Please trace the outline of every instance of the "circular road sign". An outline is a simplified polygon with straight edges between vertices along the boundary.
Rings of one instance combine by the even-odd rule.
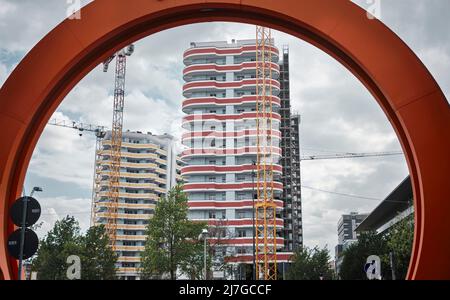
[[[10,215],[12,220],[15,225],[20,227],[22,226],[23,208],[26,200],[27,204],[27,209],[25,221],[25,227],[29,227],[36,223],[39,218],[41,214],[41,207],[38,201],[32,197],[27,196],[17,199],[16,202],[12,206],[10,210]]]
[[[26,228],[25,231],[24,242],[23,255],[23,259],[27,259],[35,254],[38,248],[39,243],[38,238],[36,234],[33,230]],[[19,260],[20,245],[20,241],[21,229],[19,228],[10,235],[7,244],[9,254]]]

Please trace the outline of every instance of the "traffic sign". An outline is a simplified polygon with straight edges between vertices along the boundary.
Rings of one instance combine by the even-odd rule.
[[[36,233],[30,229],[26,228],[25,230],[24,239],[23,255],[23,259],[27,259],[34,255],[37,251],[39,242]],[[21,233],[22,228],[19,228],[10,235],[8,240],[7,247],[10,255],[19,260],[20,255]]]
[[[38,220],[41,214],[41,207],[38,201],[32,197],[26,196],[18,199],[16,201],[12,206],[10,210],[10,215],[12,220],[15,225],[21,227],[22,225],[23,211],[25,200],[27,203],[27,209],[25,221],[25,228],[34,225]]]

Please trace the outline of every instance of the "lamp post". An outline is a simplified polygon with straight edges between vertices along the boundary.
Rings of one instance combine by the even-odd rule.
[[[256,236],[255,223],[255,188],[255,184],[254,180],[255,176],[255,172],[254,168],[256,167],[256,164],[254,160],[252,163],[253,168],[252,169],[252,198],[253,204],[252,217],[253,240],[253,270],[252,274],[253,280],[256,280],[256,256],[255,258],[256,253],[255,236]]]
[[[22,220],[21,226],[20,243],[19,261],[18,270],[18,280],[21,280],[23,265],[23,260],[24,242],[25,238],[26,222],[28,206],[28,198],[24,197],[22,198],[23,203]],[[33,197],[31,196],[36,192],[41,192],[44,190],[40,187],[35,186],[32,190],[29,197]]]
[[[41,192],[44,190],[40,187],[33,187],[33,189],[30,194],[30,197],[32,197],[35,191],[36,192]]]
[[[207,229],[203,229],[201,234],[200,234],[199,238],[203,238],[204,240],[204,278],[206,281],[207,277],[207,238],[208,234],[209,234]]]

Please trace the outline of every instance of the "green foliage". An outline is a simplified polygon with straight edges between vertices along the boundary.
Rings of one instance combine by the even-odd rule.
[[[206,224],[189,221],[187,216],[188,210],[188,200],[180,184],[171,190],[166,197],[162,197],[157,203],[154,216],[151,218],[147,227],[147,238],[144,252],[141,255],[141,275],[142,279],[161,278],[166,274],[169,274],[171,279],[176,279],[176,271],[179,270],[191,277],[199,278],[201,269],[200,264],[202,253],[202,243],[198,239],[203,228],[206,228]]]
[[[91,227],[87,232],[86,235],[82,237],[82,255],[81,259],[82,265],[82,279],[89,280],[111,280],[116,278],[115,271],[115,264],[117,260],[117,256],[113,250],[109,246],[109,240],[104,225]]]
[[[382,278],[387,279],[391,278],[391,272],[388,257],[389,251],[387,245],[386,239],[383,235],[378,235],[374,232],[362,232],[358,238],[358,241],[350,245],[343,253],[344,256],[339,275],[341,279],[348,280],[367,280],[367,276],[364,270],[364,266],[368,257],[371,255],[376,255],[380,257],[381,263]]]
[[[287,278],[290,280],[320,280],[320,276],[325,280],[329,280],[333,279],[333,272],[329,267],[329,263],[330,259],[329,252],[327,248],[319,249],[317,246],[310,250],[308,247],[299,248],[294,254],[291,265],[287,273]]]
[[[56,222],[53,228],[41,242],[36,256],[32,264],[33,270],[37,271],[37,278],[44,280],[63,280],[67,279],[66,272],[68,266],[66,262],[67,257],[71,255],[81,255],[80,240],[80,230],[79,225],[75,218],[67,216],[67,217],[60,221]]]
[[[76,255],[80,257],[81,263],[81,279],[111,279],[115,278],[115,269],[114,265],[117,259],[114,253],[108,246],[109,241],[103,226],[90,228],[85,236],[81,235],[79,224],[73,216],[68,216],[63,219],[56,222],[53,228],[40,242],[40,246],[36,256],[32,261],[32,269],[37,272],[37,278],[43,280],[67,280],[67,270],[69,266],[66,261],[70,255]]]
[[[389,249],[393,252],[394,256],[394,263],[395,267],[396,279],[405,279],[409,265],[411,255],[413,239],[414,235],[414,222],[413,215],[410,215],[394,225],[388,233],[387,238],[387,244]]]
[[[339,275],[341,279],[357,279],[368,280],[363,268],[369,255],[378,255],[381,260],[382,279],[392,279],[392,272],[389,255],[391,251],[394,256],[394,263],[396,279],[405,279],[409,265],[411,255],[414,232],[414,220],[412,214],[397,223],[390,228],[386,234],[377,234],[374,232],[364,232],[360,234],[357,242],[349,246],[343,253],[344,257],[341,267]]]

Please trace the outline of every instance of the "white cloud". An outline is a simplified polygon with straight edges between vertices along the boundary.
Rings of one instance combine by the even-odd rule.
[[[90,216],[91,200],[87,198],[71,198],[63,196],[58,197],[47,197],[39,198],[39,201],[42,207],[42,213],[38,224],[42,221],[42,225],[36,232],[41,239],[48,231],[52,229],[56,221],[62,220],[65,216],[74,216],[78,221],[82,232],[86,231],[90,225]]]
[[[0,17],[4,17],[15,12],[17,8],[17,7],[14,3],[8,2],[4,0],[0,0]]]
[[[6,66],[4,64],[0,63],[0,87],[2,86],[5,81],[7,77],[7,73],[8,74]]]
[[[58,181],[72,183],[79,187],[90,188],[92,184],[92,173],[94,162],[94,154],[95,142],[94,137],[84,134],[80,137],[78,132],[71,129],[52,126],[48,125],[44,131],[34,152],[30,163],[29,172],[45,178],[49,178]],[[60,112],[55,112],[52,118],[63,120],[69,120],[69,118]]]

